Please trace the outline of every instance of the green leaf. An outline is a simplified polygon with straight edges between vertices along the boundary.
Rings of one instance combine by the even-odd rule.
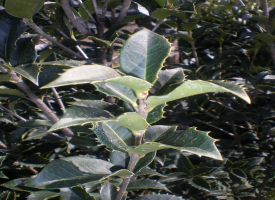
[[[103,45],[106,47],[107,47],[111,46],[113,42],[111,41],[100,39],[93,36],[90,36],[89,39],[93,40],[95,43]]]
[[[0,74],[0,82],[2,82],[7,81],[7,82],[11,80],[12,76],[9,74]]]
[[[119,77],[107,80],[107,82],[110,82],[120,84],[130,88],[134,91],[135,91],[136,95],[138,98],[142,98],[142,92],[148,91],[151,86],[152,85],[148,82],[142,79],[137,78],[132,76],[123,76]]]
[[[180,171],[185,173],[189,175],[192,175],[191,172],[192,169],[193,171],[194,167],[187,156],[183,155],[183,152],[182,154],[181,152],[180,157],[178,160],[177,166],[179,170]]]
[[[47,200],[55,197],[59,197],[60,196],[59,193],[50,191],[36,191],[38,192],[34,192],[30,194],[27,198],[27,200],[41,200],[39,199]]]
[[[26,185],[28,186],[43,189],[54,189],[77,186],[85,183],[97,180],[102,180],[111,176],[116,176],[123,177],[128,176],[133,174],[127,170],[120,170],[114,173],[110,170],[115,166],[111,163],[103,160],[97,159],[92,158],[87,156],[75,156],[71,157],[63,158],[53,161],[44,168],[31,182]]]
[[[192,41],[194,41],[194,39],[187,34],[175,34],[174,36],[181,39],[185,40],[190,43]]]
[[[5,6],[6,12],[13,16],[20,18],[27,18],[32,20],[33,15],[39,11],[44,4],[44,1],[46,0],[6,0]]]
[[[84,188],[80,187],[75,187],[71,188],[62,188],[60,191],[60,195],[62,200],[73,200],[71,199],[76,200],[95,200],[95,198],[91,196],[86,192]]]
[[[123,152],[117,151],[112,151],[110,154],[110,163],[111,161],[114,165],[119,166],[123,168],[127,168],[128,164],[130,158],[128,154]]]
[[[107,95],[108,96],[113,96],[123,100],[131,104],[134,108],[137,107],[137,102],[136,104],[137,98],[133,90],[128,87],[115,83],[106,82],[102,82],[100,83],[95,83],[94,85],[96,86],[97,90]]]
[[[157,3],[162,7],[164,7],[166,2],[166,0],[156,0]]]
[[[83,136],[76,136],[72,137],[72,138],[68,140],[68,142],[74,145],[85,146],[97,146],[98,144],[95,140],[95,139],[89,137]]]
[[[25,98],[25,97],[24,93],[21,92],[15,89],[4,88],[0,87],[0,94],[5,95],[11,95],[18,96],[24,98]]]
[[[6,182],[3,184],[0,185],[2,186],[9,189],[17,191],[18,191],[35,192],[39,190],[34,188],[28,187],[26,185],[26,181],[29,179],[27,178],[16,178],[18,179],[14,179],[10,181]]]
[[[145,80],[153,84],[156,81],[159,70],[163,67],[162,65],[164,61],[168,56],[170,51],[171,46],[169,42],[163,37],[157,34],[146,29],[144,29],[132,35],[125,43],[121,51],[120,58],[121,69],[127,74],[135,76]]]
[[[190,22],[182,24],[182,28],[186,31],[190,32],[194,29],[196,28],[196,23],[194,22]]]
[[[92,129],[96,134],[99,140],[99,142],[105,145],[110,148],[115,149],[113,150],[123,151],[123,147],[124,148],[129,145],[129,146],[133,146],[134,144],[134,137],[131,131],[124,127],[119,125],[112,122],[102,122],[94,124],[94,128]]]
[[[147,106],[153,108],[156,106],[166,102],[191,96],[198,94],[200,94],[212,92],[229,92],[234,94],[243,99],[249,103],[250,103],[250,99],[249,97],[242,86],[227,82],[219,81],[213,81],[211,82],[199,80],[191,81],[192,80],[187,80],[168,94],[161,96],[150,96],[147,100]]]
[[[145,167],[143,168],[138,172],[137,171],[136,176],[152,175],[161,176],[166,176],[164,175],[159,173],[154,170],[153,170],[148,167]]]
[[[261,23],[265,25],[268,21],[268,18],[264,16],[257,16],[255,15],[250,18],[248,19],[253,20],[254,20]]]
[[[75,67],[68,69],[66,69],[64,73],[63,73],[54,81],[48,84],[43,86],[42,88],[58,87],[59,86],[72,85],[90,83],[101,81],[112,78],[119,77],[121,76],[113,69],[109,67],[100,65],[83,65],[81,66]]]
[[[46,131],[42,129],[31,129],[27,137],[22,140],[24,141],[36,139],[40,139],[43,138],[43,137],[48,135],[47,131]]]
[[[101,187],[100,191],[100,195],[102,200],[115,200],[118,192],[117,190],[117,186],[113,184],[112,185],[109,181],[107,182]],[[126,197],[126,194],[125,195]]]
[[[135,166],[133,172],[136,174],[137,173],[145,167],[147,167],[154,159],[156,155],[156,152],[152,152],[147,154],[146,155],[138,160]]]
[[[14,192],[5,191],[0,194],[0,199],[3,200],[15,200],[16,198],[15,192],[13,191]]]
[[[185,76],[182,68],[175,68],[173,69],[161,70],[158,75],[158,79],[150,90],[150,93],[153,94],[162,94],[169,86],[169,85],[177,83],[182,83],[184,80]]]
[[[213,167],[210,167],[202,166],[203,167],[198,167],[191,170],[191,174],[194,176],[196,176],[200,175],[200,176],[204,175],[208,175],[217,168]]]
[[[9,66],[10,70],[11,68],[12,70],[26,78],[32,82],[36,85],[38,86],[38,76],[40,72],[40,67],[36,64],[24,64],[14,67]]]
[[[199,189],[202,190],[209,192],[211,189],[211,187],[209,183],[203,178],[199,176],[192,178],[188,180],[188,183],[194,187]]]
[[[142,197],[137,198],[136,200],[184,200],[183,198],[174,196],[173,195],[169,195],[161,194],[162,195],[157,194],[155,195],[146,195]]]
[[[36,127],[49,127],[53,125],[53,123],[49,120],[45,120],[37,119],[35,120],[30,120],[23,122],[19,123],[18,126],[21,127],[31,128]]]
[[[158,139],[158,137],[162,135],[162,134],[166,135],[170,135],[169,134],[174,132],[175,131],[177,127],[175,126],[170,126],[158,125],[155,125],[148,127],[145,133],[144,137],[144,141],[147,142],[152,142]]]
[[[1,29],[0,36],[0,56],[4,61],[9,62],[13,52],[15,48],[15,44],[20,35],[24,33],[25,29],[25,25],[21,19],[13,17],[9,15],[4,11],[6,10],[0,10],[0,25]]]
[[[0,172],[0,178],[9,179],[1,170]]]
[[[194,13],[191,11],[183,11],[170,9],[164,8],[159,8],[161,9],[157,9],[152,13],[152,17],[159,18],[157,19],[162,19],[162,20],[171,15],[175,16],[176,17],[177,17],[183,21],[186,19],[186,13]]]
[[[164,110],[163,110],[166,105],[167,104],[163,104],[156,106],[154,109],[147,114],[146,121],[150,124],[154,123],[158,121],[163,118],[164,112]]]
[[[130,182],[127,188],[127,191],[132,191],[144,189],[156,189],[165,190],[170,192],[170,190],[163,184],[155,180],[144,179],[140,179],[138,180],[134,180],[130,181]]]
[[[261,40],[266,43],[268,44],[274,41],[274,36],[270,34],[266,33],[261,33],[257,34],[253,36],[250,37],[253,38]]]
[[[86,12],[82,6],[79,6],[79,12],[81,16],[82,19],[86,22],[88,22],[89,18],[88,14]],[[88,11],[91,13],[89,14],[93,14],[94,12],[94,10],[93,6],[92,1],[84,1],[83,3]]]
[[[21,36],[16,42],[16,47],[10,59],[10,62],[12,66],[16,66],[22,64],[28,64],[34,62],[37,56],[35,48],[35,46],[32,41],[34,37],[33,35],[23,35],[25,36]]]
[[[183,131],[175,131],[173,132],[169,131],[165,131],[153,139],[152,142],[147,142],[138,146],[134,148],[129,148],[126,150],[130,153],[133,153],[143,155],[145,155],[150,152],[160,150],[160,149],[171,148],[196,154],[196,155],[201,156],[205,156],[216,159],[222,160],[221,155],[214,143],[216,140],[207,135],[210,132],[198,131],[193,127]]]

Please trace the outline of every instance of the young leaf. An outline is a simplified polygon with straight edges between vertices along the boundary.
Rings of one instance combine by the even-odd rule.
[[[126,170],[122,170],[112,173],[111,169],[115,166],[111,163],[103,160],[91,158],[87,156],[74,156],[72,157],[64,158],[53,161],[42,170],[31,182],[26,185],[28,186],[43,189],[54,189],[77,186],[85,183],[97,180],[102,180],[108,177],[113,176],[119,176],[124,177],[128,175],[133,175],[130,171]]]
[[[132,35],[125,43],[121,51],[120,58],[121,69],[127,74],[135,76],[145,80],[153,84],[156,81],[159,70],[163,67],[162,65],[164,61],[168,56],[170,51],[171,46],[169,42],[163,37],[157,34],[146,29],[144,29]]]
[[[150,96],[147,100],[147,106],[152,109],[156,106],[166,102],[171,101],[182,98],[199,94],[213,92],[229,92],[234,94],[243,99],[249,103],[250,103],[250,99],[249,97],[242,86],[234,84],[228,82],[216,81],[209,82],[207,81],[197,80],[193,81],[190,80],[186,81],[169,93],[165,95],[161,96]]]
[[[130,182],[127,188],[128,191],[132,191],[144,189],[156,189],[165,190],[170,192],[170,190],[163,184],[155,180],[145,179],[141,179],[139,180],[134,180],[130,181]]]
[[[81,66],[75,67],[68,69],[66,69],[64,73],[63,73],[54,81],[42,87],[42,88],[59,87],[57,86],[73,85],[80,84],[97,82],[112,78],[119,77],[120,77],[120,74],[119,74],[113,69],[109,67],[100,65],[83,65]]]
[[[62,188],[60,191],[60,195],[62,200],[73,200],[71,199],[76,200],[95,200],[95,198],[91,196],[81,187],[75,187],[71,188]]]
[[[129,148],[126,150],[130,153],[140,154],[141,155],[145,155],[150,152],[160,150],[160,149],[171,148],[196,154],[196,155],[201,156],[205,156],[220,160],[222,160],[221,155],[214,143],[215,143],[215,139],[211,138],[208,134],[210,132],[199,131],[192,127],[184,131],[173,131],[175,132],[166,131],[161,134],[150,142],[147,142],[138,146],[134,148]]]
[[[9,14],[19,18],[25,18],[32,19],[33,15],[39,11],[44,4],[44,1],[46,0],[7,0],[5,4],[5,8],[7,13],[9,13]]]

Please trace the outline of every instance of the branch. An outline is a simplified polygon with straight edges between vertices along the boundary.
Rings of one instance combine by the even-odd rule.
[[[159,20],[155,26],[152,30],[152,32],[156,31],[156,29],[160,26],[163,21],[164,20]]]
[[[131,2],[131,0],[124,0],[123,4],[122,5],[121,11],[120,11],[119,15],[116,20],[116,24],[121,24],[122,20],[123,20],[127,13],[128,8],[129,9]]]
[[[83,3],[82,0],[78,0],[78,1],[89,17],[94,24],[96,23],[95,19],[93,17],[86,7]]]
[[[71,22],[78,31],[83,35],[87,36],[91,36],[93,35],[89,30],[84,27],[82,22],[83,22],[79,17],[78,19],[72,11],[70,7],[69,1],[67,0],[60,0],[60,4],[64,11],[66,15]]]
[[[99,11],[97,5],[96,0],[92,0],[92,2],[94,9],[97,19],[99,19],[100,18],[99,13]]]
[[[4,73],[9,74],[13,77],[12,78],[11,80],[15,81],[15,85],[20,89],[28,96],[31,101],[37,105],[47,117],[49,119],[54,123],[55,123],[60,119],[55,115],[57,114],[52,113],[52,112],[42,100],[37,96],[35,94],[23,81],[22,79],[17,76],[15,72],[12,71],[10,72],[5,68],[2,66],[0,66],[0,70]],[[74,135],[74,133],[68,128],[63,128],[65,129],[61,129],[64,134],[69,137],[75,136]]]
[[[51,88],[51,89],[56,99],[56,100],[60,107],[63,114],[65,114],[66,113],[64,104],[63,103],[58,93],[54,87]]]
[[[13,112],[12,111],[1,104],[0,103],[0,108],[1,108],[15,117],[24,122],[27,121],[26,119],[17,114]]]
[[[269,16],[268,5],[267,0],[263,0],[263,5],[264,15],[268,20],[266,24],[266,32],[269,34],[271,34],[269,20]],[[275,49],[274,44],[275,43],[271,42],[270,41],[269,46],[270,51],[274,66],[275,66]]]
[[[35,31],[41,35],[54,44],[60,48],[74,56],[78,57],[79,58],[84,58],[78,54],[65,46],[60,43],[47,34],[34,23],[31,23],[29,19],[24,18],[23,20]]]
[[[102,6],[102,11],[101,18],[104,18],[106,14],[107,10],[108,2],[108,0],[105,0],[103,7]]]

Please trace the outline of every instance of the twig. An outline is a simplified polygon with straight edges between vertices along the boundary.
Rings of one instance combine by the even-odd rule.
[[[46,103],[51,110],[55,110],[54,109],[51,104],[48,97],[46,95],[44,99]]]
[[[196,66],[199,67],[200,66],[199,61],[199,60],[196,50],[195,46],[195,42],[194,41],[190,41],[191,47],[192,47],[192,51],[196,61]]]
[[[158,27],[160,26],[163,21],[164,20],[159,20],[155,26],[152,30],[152,32],[155,32]]]
[[[100,17],[99,11],[98,8],[96,1],[97,0],[92,0],[92,2],[94,9],[97,19],[101,18]]]
[[[43,18],[48,21],[49,24],[53,24],[54,23],[50,20],[51,19],[47,17],[47,16],[40,12],[37,13]]]
[[[246,11],[248,11],[248,10],[242,0],[239,0],[239,3],[243,6]]]
[[[268,5],[267,0],[263,0],[263,8],[264,14],[265,16],[268,20],[266,24],[266,32],[269,34],[271,34],[269,20],[269,16]],[[270,51],[274,66],[275,66],[275,49],[274,44],[275,43],[271,42],[270,41],[269,46]]]
[[[105,0],[104,5],[102,7],[102,11],[101,18],[105,17],[107,11],[108,1],[109,0]]]
[[[0,142],[0,148],[4,149],[8,149],[8,148],[1,140]]]
[[[207,123],[198,119],[191,117],[192,119],[196,120],[201,123],[205,124],[211,127],[223,132],[229,135],[230,136],[234,136],[234,134],[224,130],[224,129],[217,127],[209,123]]]
[[[24,122],[27,121],[26,119],[17,114],[13,112],[9,109],[4,106],[0,103],[0,108],[1,108],[15,117]]]
[[[231,121],[231,125],[234,135],[236,141],[238,145],[238,147],[237,151],[240,152],[242,151],[242,147],[240,139],[236,129],[236,125],[235,125],[234,121]]]
[[[112,61],[111,61],[106,64],[109,65],[110,65],[118,61],[119,59],[119,57],[114,58]]]
[[[89,17],[94,24],[96,23],[96,21],[86,7],[83,3],[82,0],[78,0],[78,1]]]
[[[50,120],[54,123],[56,123],[59,119],[47,106],[38,96],[36,96],[34,92],[24,83],[22,79],[17,76],[15,72],[12,71],[10,72],[2,66],[0,66],[0,70],[4,73],[9,74],[12,76],[12,80],[16,82],[14,84],[26,94],[32,102],[36,104],[42,111],[47,117]],[[68,128],[63,128],[62,131],[66,136],[70,137],[74,136],[74,133]]]
[[[70,7],[69,1],[67,0],[60,0],[60,4],[64,11],[66,15],[71,22],[78,31],[83,35],[88,36],[92,36],[93,34],[87,29],[83,26],[82,21],[81,19],[76,17],[74,13],[72,11]]]
[[[65,46],[60,43],[47,34],[34,23],[31,23],[29,19],[24,18],[23,20],[35,31],[41,35],[54,44],[60,48],[74,56],[81,58],[84,58],[78,54]]]
[[[129,9],[131,2],[131,0],[124,0],[124,1],[121,8],[119,15],[116,20],[116,24],[121,24],[122,20],[123,20],[127,13],[128,8]]]
[[[66,113],[64,104],[63,103],[58,93],[54,87],[51,88],[51,89],[56,99],[56,100],[60,107],[63,114],[65,114]]]

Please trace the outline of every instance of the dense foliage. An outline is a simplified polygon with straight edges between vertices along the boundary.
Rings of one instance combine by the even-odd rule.
[[[72,1],[64,0],[47,1],[41,0],[0,0],[0,118],[0,163],[1,199],[35,199],[118,200],[120,195],[125,199],[153,200],[202,199],[274,199],[274,168],[275,163],[274,146],[275,77],[273,71],[275,64],[274,38],[275,32],[275,10],[271,2],[224,0],[195,1],[181,0],[101,0]],[[128,192],[125,196],[122,186],[126,186]]]

